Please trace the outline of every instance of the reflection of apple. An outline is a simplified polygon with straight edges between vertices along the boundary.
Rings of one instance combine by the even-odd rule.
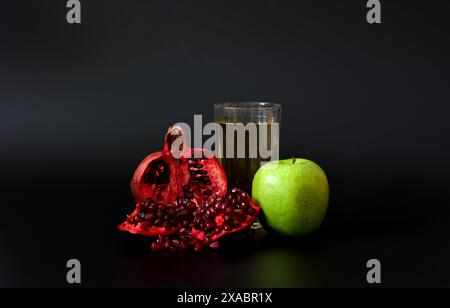
[[[255,176],[253,181],[252,194],[253,199],[262,207],[265,222],[269,228],[281,234],[291,236],[303,235],[311,233],[318,229],[324,218],[327,210],[329,197],[329,190],[327,178],[323,171],[318,165],[311,161],[303,159],[291,159],[287,160],[270,162],[259,169]]]

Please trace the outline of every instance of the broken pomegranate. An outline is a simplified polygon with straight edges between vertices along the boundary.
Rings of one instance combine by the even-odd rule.
[[[144,159],[136,170],[131,182],[131,189],[136,202],[140,202],[148,198],[164,203],[170,203],[178,198],[185,197],[201,202],[205,197],[210,196],[214,193],[223,196],[227,190],[227,180],[223,169],[215,157],[210,153],[202,149],[190,149],[185,141],[186,137],[181,127],[177,126],[169,129],[165,139],[164,147],[162,151],[153,153]],[[179,151],[174,155],[174,150]]]
[[[131,184],[132,193],[137,203],[136,209],[119,228],[120,230],[158,238],[151,245],[153,251],[167,250],[174,251],[184,251],[192,249],[198,252],[207,246],[216,250],[220,246],[218,239],[225,235],[237,232],[251,226],[256,219],[260,211],[260,207],[250,198],[248,194],[236,188],[231,189],[227,195],[227,180],[223,169],[215,157],[202,149],[190,149],[184,141],[184,131],[179,127],[169,128],[163,150],[149,155],[138,167],[133,177]],[[173,155],[173,144],[181,155]]]

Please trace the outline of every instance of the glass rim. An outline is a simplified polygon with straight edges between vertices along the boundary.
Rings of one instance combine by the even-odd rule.
[[[256,101],[252,102],[248,101],[250,102],[233,102],[215,103],[214,106],[215,108],[219,108],[231,110],[272,110],[281,109],[281,104],[269,102],[260,102]]]

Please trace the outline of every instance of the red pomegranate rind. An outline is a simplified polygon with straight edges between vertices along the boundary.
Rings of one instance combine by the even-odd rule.
[[[192,209],[183,215],[183,208],[177,206],[178,201],[171,204],[164,204],[155,202],[151,199],[146,199],[136,205],[136,210],[130,215],[128,217],[125,222],[118,226],[120,231],[127,231],[133,234],[139,234],[148,236],[169,235],[177,232],[181,225],[180,219],[190,219]]]
[[[178,192],[178,184],[174,181],[170,181],[170,175],[175,171],[174,161],[169,154],[162,152],[155,152],[144,159],[140,164],[136,170],[130,184],[132,193],[134,198],[137,203],[149,198],[163,202],[169,202],[173,200],[173,196],[177,196]],[[165,169],[161,173],[168,172],[163,177],[162,173],[159,178],[154,174],[162,171],[157,168],[162,167]],[[169,181],[166,180],[168,176]]]
[[[171,151],[172,144],[178,138],[183,136],[183,130],[179,127],[169,128],[165,141],[163,151],[153,153],[145,158],[140,164],[135,172],[131,182],[131,188],[133,196],[137,203],[149,198],[165,203],[171,202],[183,196],[183,189],[186,185],[190,187],[195,199],[199,202],[213,194],[224,196],[227,191],[227,179],[224,171],[217,159],[210,153],[202,149],[190,149],[180,141],[176,141],[181,144],[180,158],[173,158]]]
[[[172,228],[166,231],[166,228],[162,227],[151,226],[145,227],[145,222],[141,222],[137,224],[133,224],[133,220],[139,213],[141,209],[136,209],[127,219],[127,220],[118,227],[120,231],[127,231],[132,234],[138,234],[146,236],[153,237],[160,235],[169,235],[174,233],[178,230],[176,228]]]

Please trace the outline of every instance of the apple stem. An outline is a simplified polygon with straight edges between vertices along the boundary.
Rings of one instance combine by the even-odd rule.
[[[297,163],[296,162],[296,158],[295,157],[291,158],[293,159],[293,164]]]

